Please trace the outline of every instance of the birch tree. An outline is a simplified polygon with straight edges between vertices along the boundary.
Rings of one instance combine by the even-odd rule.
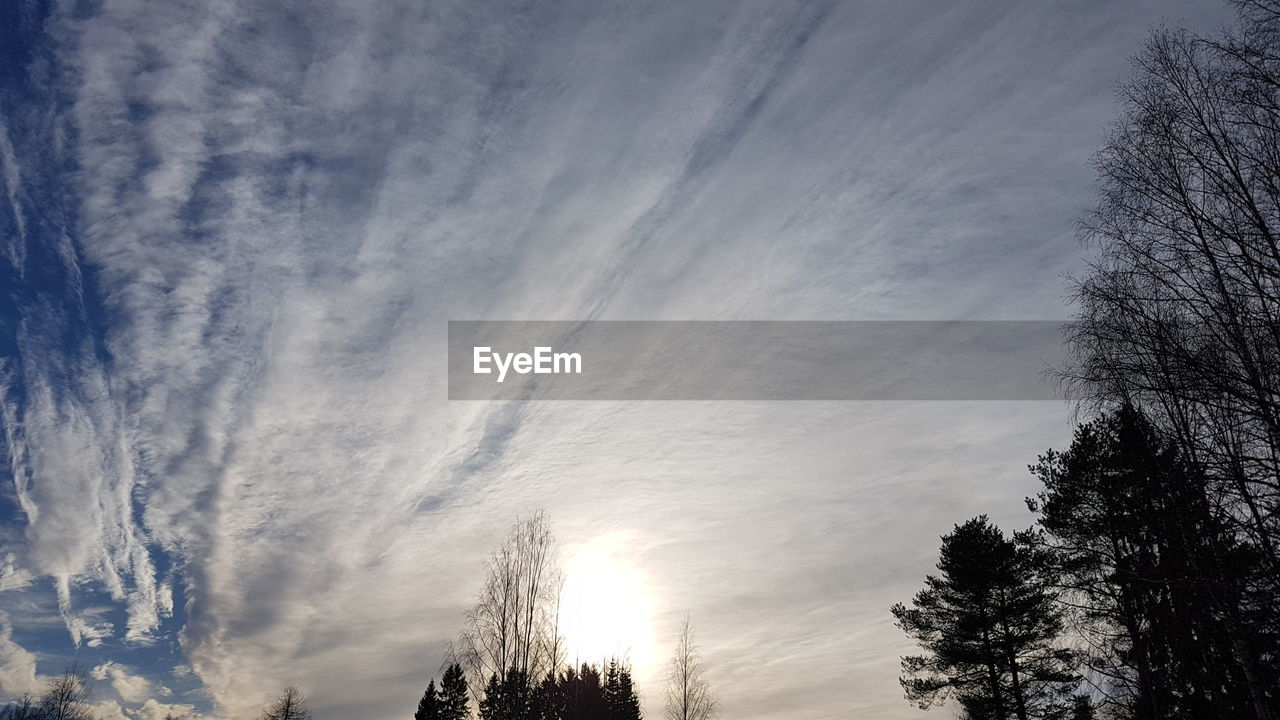
[[[711,720],[719,715],[719,702],[705,676],[705,669],[701,655],[697,647],[690,617],[686,616],[680,630],[667,679],[665,705],[665,715],[668,720]]]
[[[469,686],[478,699],[489,678],[506,678],[513,672],[533,682],[557,671],[562,653],[557,623],[557,613],[562,582],[554,536],[546,513],[539,509],[527,517],[517,519],[505,541],[488,560],[487,575],[474,605],[467,615],[455,654],[466,673]]]

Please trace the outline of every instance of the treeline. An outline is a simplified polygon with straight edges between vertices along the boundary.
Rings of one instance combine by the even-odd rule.
[[[566,650],[557,624],[563,580],[553,533],[546,513],[540,510],[516,521],[504,543],[489,557],[486,576],[472,608],[467,613],[457,642],[451,646],[439,687],[432,678],[418,703],[413,720],[462,720],[475,714],[481,720],[641,720],[641,703],[628,661],[617,658],[574,666],[565,660]],[[708,681],[691,622],[686,616],[679,635],[668,672],[663,711],[668,720],[710,720],[718,715],[719,703]]]
[[[591,664],[582,664],[579,668],[568,667],[533,684],[517,670],[512,670],[501,680],[495,675],[491,676],[478,703],[478,716],[485,720],[638,720],[642,717],[639,698],[634,689],[630,668],[614,658],[603,669]],[[432,680],[419,703],[413,720],[464,720],[470,716],[467,688],[459,665],[453,664],[445,671],[441,689],[437,691]]]
[[[1096,260],[1072,291],[1080,313],[1067,332],[1072,361],[1061,376],[1085,419],[1068,450],[1044,454],[1031,469],[1044,488],[1026,503],[1036,517],[1033,528],[1007,536],[982,516],[961,524],[943,538],[937,570],[911,602],[892,608],[897,622],[925,651],[902,661],[906,697],[923,707],[952,700],[968,718],[1227,718],[1275,720],[1280,713],[1280,267],[1280,1],[1238,1],[1239,27],[1216,37],[1200,37],[1183,30],[1158,30],[1135,60],[1135,77],[1121,89],[1124,111],[1095,162],[1100,178],[1100,204],[1081,223]]]
[[[458,641],[451,645],[439,684],[431,677],[413,713],[413,720],[627,720],[639,720],[644,716],[630,665],[623,657],[573,665],[565,660],[566,650],[558,626],[558,610],[563,581],[550,520],[540,509],[514,523],[506,540],[489,558],[486,576],[472,608],[466,613]],[[662,714],[669,720],[712,720],[719,715],[719,702],[709,683],[690,619],[686,617],[679,631],[667,675]],[[74,668],[50,680],[45,694],[38,698],[27,696],[0,706],[0,720],[96,720],[85,676]],[[263,708],[258,720],[312,720],[306,699],[299,689],[289,685]]]
[[[96,720],[89,683],[86,676],[75,663],[67,669],[46,681],[44,693],[37,697],[27,694],[8,701],[0,709],[0,720]],[[182,720],[172,713],[168,713],[163,720]],[[296,716],[277,720],[306,720]]]
[[[94,712],[90,687],[85,674],[74,665],[62,673],[47,680],[45,692],[38,697],[24,695],[0,707],[0,720],[96,720],[98,716]],[[311,720],[312,716],[306,705],[305,698],[296,687],[289,686],[266,706],[260,716],[260,720]],[[170,712],[163,720],[183,720]]]

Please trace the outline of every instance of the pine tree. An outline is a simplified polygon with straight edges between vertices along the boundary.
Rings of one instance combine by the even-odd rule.
[[[958,526],[943,538],[937,575],[926,576],[925,588],[917,593],[910,608],[900,603],[891,608],[899,626],[926,651],[925,655],[903,657],[901,682],[909,699],[924,709],[951,696],[957,700],[968,718],[998,720],[1057,717],[1066,710],[1069,697],[1079,680],[1071,670],[1070,653],[1054,645],[1063,627],[1050,586],[1040,566],[1042,559],[1023,543],[1009,539],[983,515]]]
[[[432,679],[419,703],[416,711],[414,714],[414,720],[444,720],[443,707],[440,697],[435,686],[434,679]]]

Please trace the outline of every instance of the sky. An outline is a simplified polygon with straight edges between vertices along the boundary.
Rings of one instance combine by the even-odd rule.
[[[1213,0],[850,2],[576,2],[14,0],[0,10],[0,696],[31,691],[72,662],[91,673],[101,720],[160,720],[166,713],[249,718],[287,683],[301,687],[318,718],[407,718],[483,581],[484,561],[518,515],[547,509],[578,608],[568,625],[579,658],[620,650],[632,658],[648,717],[659,717],[664,666],[688,614],[726,718],[930,717],[901,699],[897,657],[913,650],[887,611],[913,594],[936,560],[938,535],[982,512],[1010,531],[1032,523],[1021,499],[1037,490],[1026,464],[1071,437],[1070,407],[1054,402],[448,402],[444,372],[447,320],[1056,320],[1070,317],[1065,276],[1084,267],[1073,223],[1095,197],[1089,161],[1116,110],[1115,89],[1145,34],[1162,22],[1210,32],[1230,21],[1230,8]]]

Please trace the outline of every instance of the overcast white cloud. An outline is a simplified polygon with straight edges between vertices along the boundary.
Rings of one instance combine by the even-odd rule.
[[[319,717],[402,718],[437,668],[481,577],[481,562],[515,515],[545,505],[568,555],[601,544],[642,579],[653,604],[652,649],[633,648],[650,717],[658,713],[660,666],[682,615],[692,613],[728,718],[916,717],[897,687],[897,656],[908,650],[887,609],[913,592],[949,526],[983,511],[1010,527],[1026,525],[1027,463],[1069,435],[1067,407],[1057,403],[446,403],[444,324],[447,319],[1049,319],[1064,318],[1062,274],[1080,265],[1071,223],[1093,196],[1087,162],[1113,110],[1112,89],[1148,27],[1165,20],[1208,29],[1228,20],[1227,7],[1205,2],[899,3],[857,2],[154,2],[115,0],[99,3],[24,3],[22,76],[4,76],[22,107],[0,110],[12,306],[0,313],[0,405],[8,470],[0,585],[0,690],[15,694],[80,651],[92,657],[105,717],[160,720],[166,712],[250,716],[285,683],[303,687]]]

